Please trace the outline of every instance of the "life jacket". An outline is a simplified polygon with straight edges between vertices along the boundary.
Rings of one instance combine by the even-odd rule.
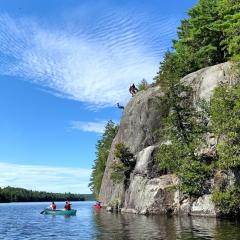
[[[101,205],[100,204],[96,204],[95,207],[96,209],[100,209],[101,207]]]
[[[71,204],[69,203],[67,204],[66,205],[66,210],[71,210]]]

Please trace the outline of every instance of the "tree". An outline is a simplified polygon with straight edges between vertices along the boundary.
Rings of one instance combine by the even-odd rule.
[[[216,28],[221,29],[223,33],[223,38],[220,44],[222,48],[225,52],[226,57],[230,57],[234,60],[239,61],[240,59],[240,1],[238,0],[220,0],[217,7],[219,16],[220,16],[221,21],[219,21],[217,25],[216,23]]]
[[[143,78],[141,82],[137,85],[138,90],[141,91],[146,90],[148,88],[148,84],[146,80],[146,79]]]
[[[123,182],[125,187],[127,187],[129,178],[130,178],[130,175],[135,166],[136,162],[133,155],[130,151],[128,147],[124,144],[123,143],[119,143],[115,145],[115,151],[114,153],[116,158],[112,164],[111,169],[112,170],[111,175],[111,179],[112,179],[114,183],[119,183]]]
[[[240,4],[239,0],[200,0],[188,13],[189,18],[182,20],[181,25],[178,29],[178,39],[173,41],[172,51],[166,53],[164,59],[160,65],[160,70],[155,78],[156,82],[164,86],[174,79],[175,82],[187,74],[202,68],[224,62],[230,59],[240,61]]]
[[[195,105],[193,103],[191,87],[178,83],[169,87],[168,91],[161,100],[163,105],[168,105],[169,111],[164,120],[164,131],[159,148],[158,155],[159,167],[164,172],[175,172],[180,180],[180,187],[182,191],[192,196],[201,195],[204,188],[204,183],[211,173],[210,168],[210,163],[203,160],[203,156],[199,154],[200,150],[206,146],[205,136],[208,126],[208,113],[203,103]]]
[[[222,84],[215,89],[213,96],[211,100],[211,117],[212,127],[214,132],[219,139],[219,143],[217,147],[219,158],[219,166],[223,169],[236,168],[240,168],[240,84],[238,83],[232,86]]]
[[[105,169],[107,160],[111,146],[113,140],[118,130],[118,126],[116,125],[111,121],[109,121],[106,125],[104,132],[101,139],[97,142],[96,147],[96,158],[93,164],[92,168],[92,172],[90,180],[89,187],[96,197],[98,197],[102,181],[103,176]]]

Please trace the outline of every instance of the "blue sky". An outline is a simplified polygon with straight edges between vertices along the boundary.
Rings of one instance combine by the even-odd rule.
[[[176,29],[182,18],[186,16],[187,10],[195,4],[196,0],[181,1],[177,0],[162,1],[158,0],[147,1],[107,0],[44,0],[40,1],[28,0],[0,0],[0,161],[0,186],[8,185],[58,192],[70,191],[84,193],[90,192],[87,187],[92,164],[95,157],[95,145],[107,120],[119,121],[122,113],[115,106],[118,101],[124,105],[129,100],[128,87],[133,82],[138,83],[143,77],[150,82],[158,70],[159,64],[165,51],[171,48],[171,41],[176,35]]]

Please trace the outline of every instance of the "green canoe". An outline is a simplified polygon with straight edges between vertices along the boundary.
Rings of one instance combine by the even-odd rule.
[[[73,210],[56,210],[46,209],[42,211],[41,214],[50,215],[64,215],[71,216],[76,215],[77,210],[71,209]]]

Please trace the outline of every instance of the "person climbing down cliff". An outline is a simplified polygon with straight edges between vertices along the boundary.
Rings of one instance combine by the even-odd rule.
[[[136,84],[132,84],[129,88],[129,92],[132,94],[133,97],[138,91],[138,90],[135,85]]]
[[[117,102],[117,107],[120,109],[124,109],[124,106],[122,106],[118,103]]]

